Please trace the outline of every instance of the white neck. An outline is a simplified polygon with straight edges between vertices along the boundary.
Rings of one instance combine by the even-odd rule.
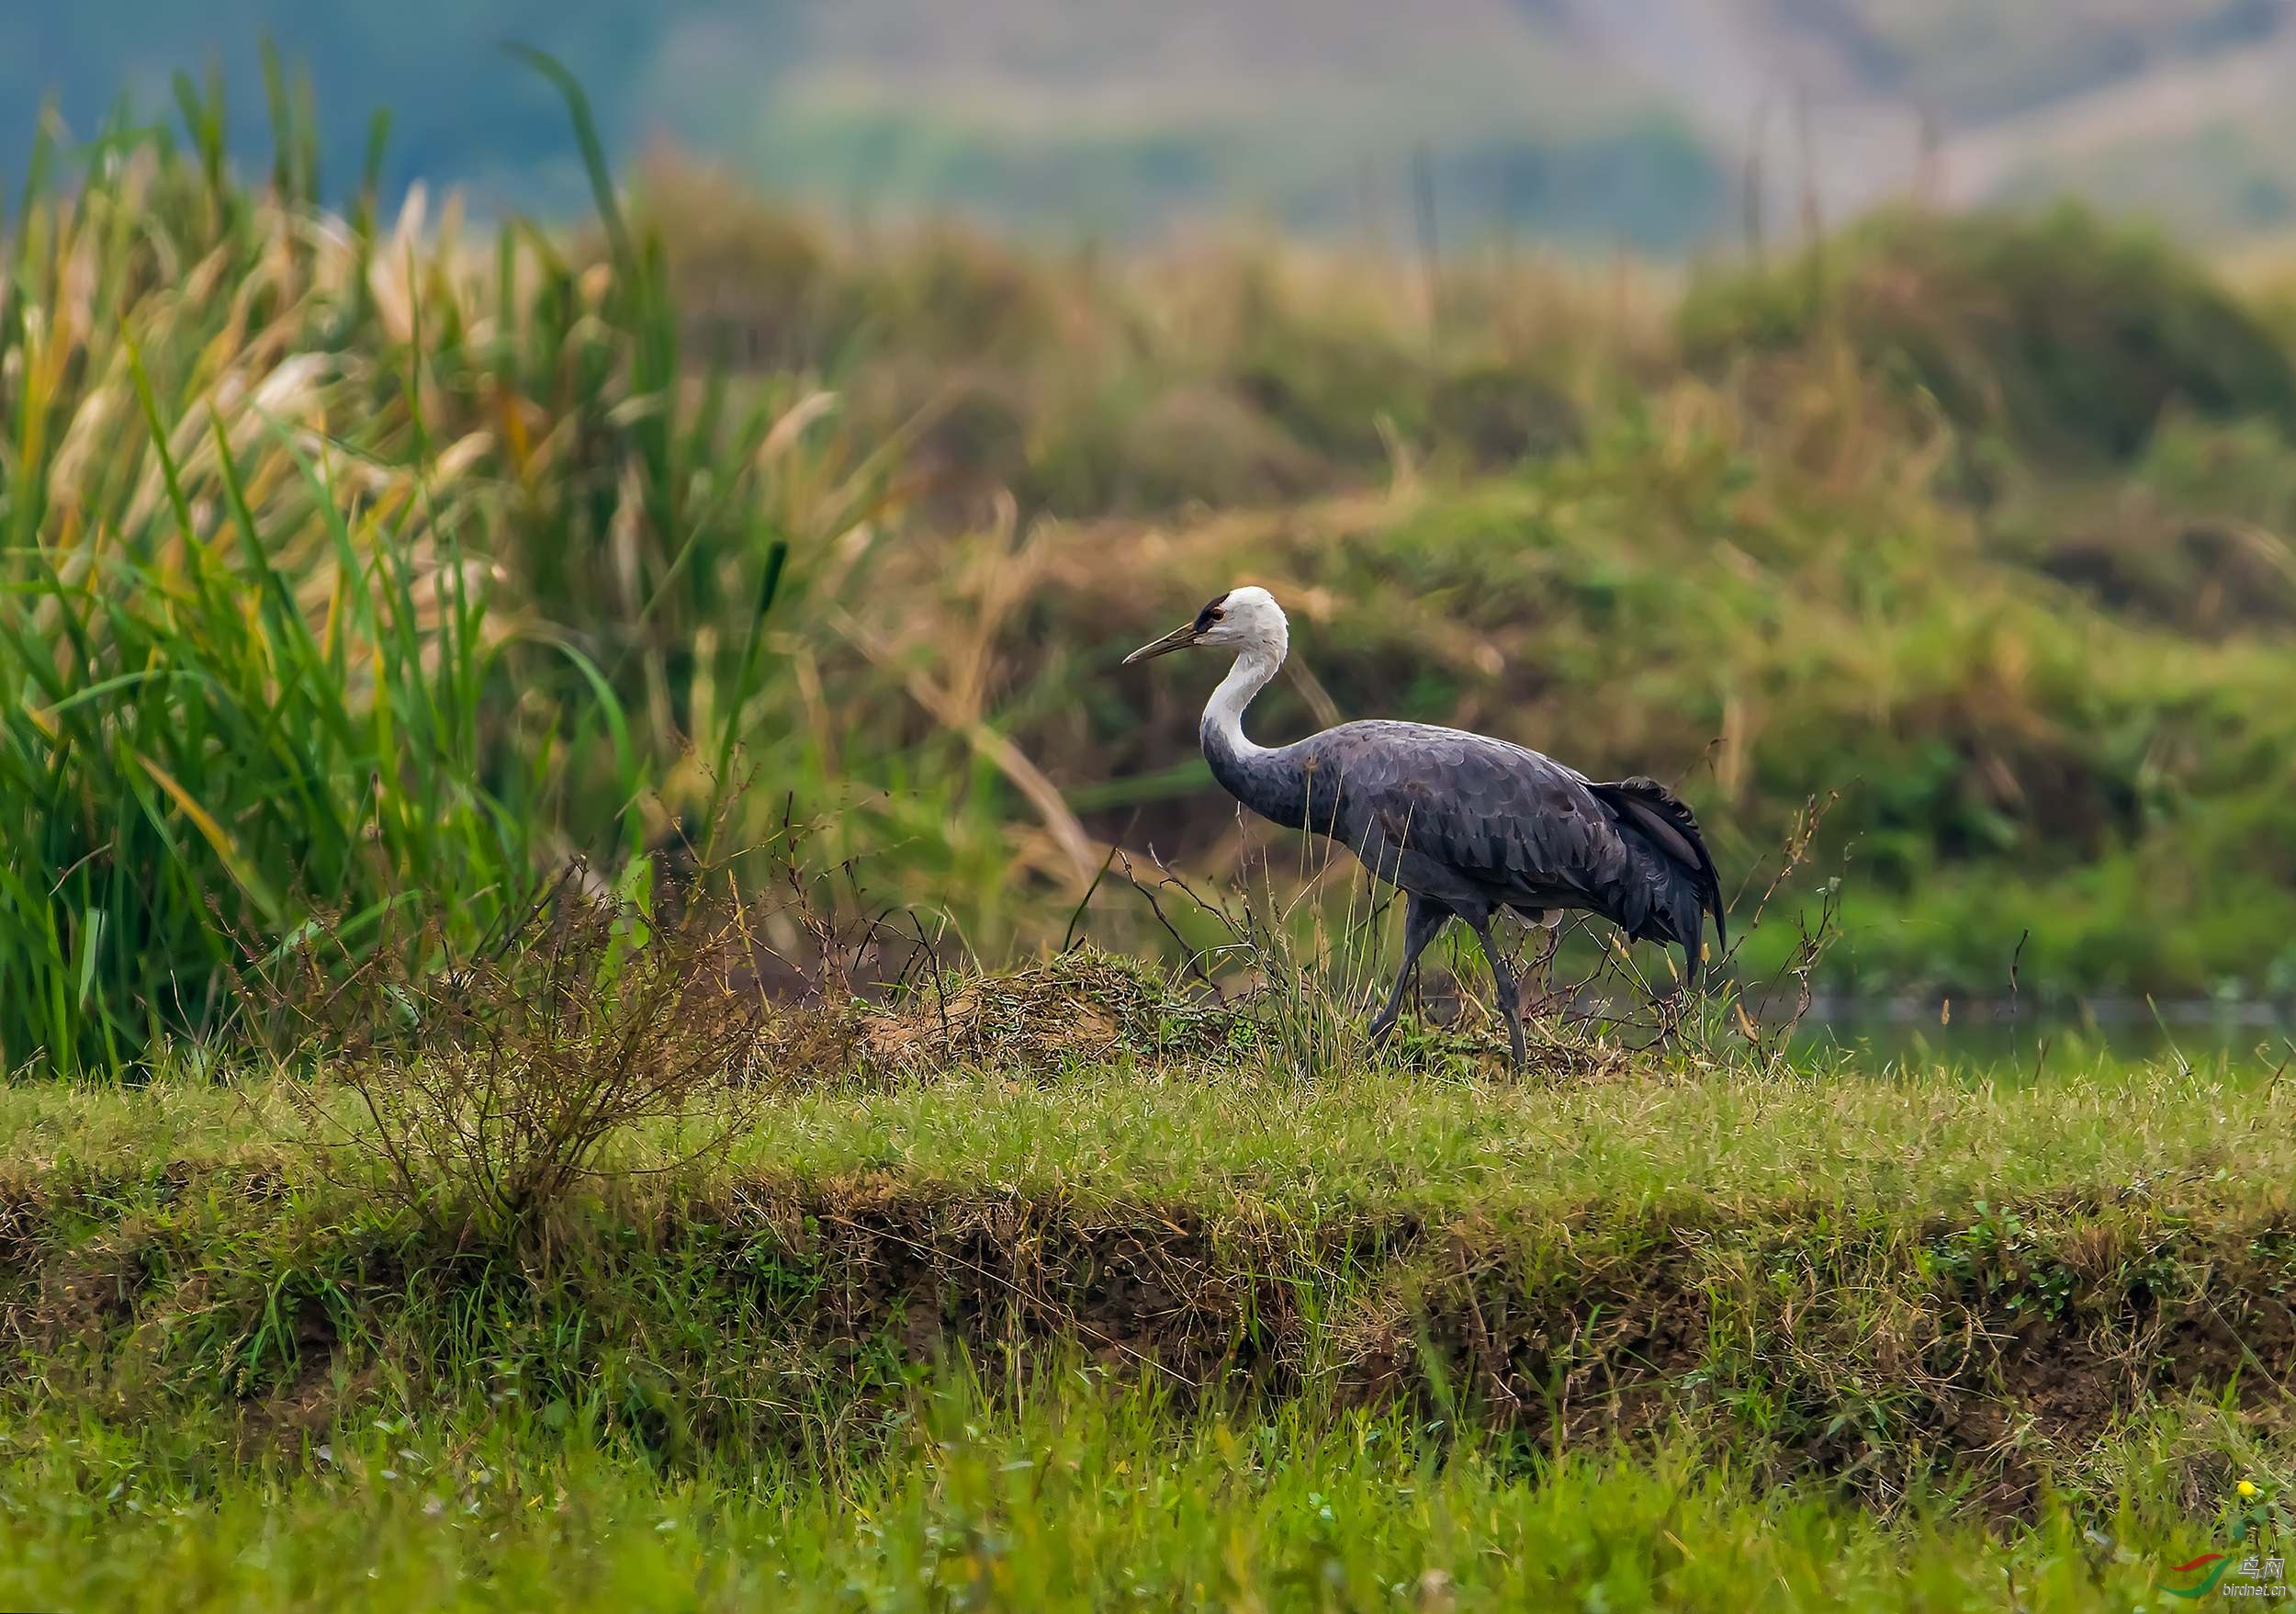
[[[1238,656],[1230,672],[1212,694],[1205,709],[1201,726],[1207,734],[1217,734],[1233,752],[1243,755],[1255,754],[1262,749],[1250,741],[1243,733],[1242,717],[1246,706],[1277,672],[1284,656],[1284,646],[1247,645]]]

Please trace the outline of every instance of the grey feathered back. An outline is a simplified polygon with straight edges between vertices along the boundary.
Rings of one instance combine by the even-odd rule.
[[[1496,739],[1429,725],[1373,719],[1343,724],[1291,745],[1240,755],[1208,724],[1202,734],[1207,758],[1221,783],[1253,810],[1288,827],[1308,829],[1345,843],[1380,877],[1441,902],[1471,920],[1503,907],[1526,912],[1562,909],[1593,911],[1620,924],[1631,937],[1670,941],[1689,950],[1695,974],[1705,913],[1713,913],[1722,940],[1721,892],[1691,809],[1653,781],[1639,778],[1601,784],[1538,752]]]

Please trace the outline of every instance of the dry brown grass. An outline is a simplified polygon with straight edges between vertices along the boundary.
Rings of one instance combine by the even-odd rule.
[[[312,1086],[290,1086],[310,1156],[331,1178],[377,1185],[386,1199],[452,1241],[528,1236],[580,1184],[602,1177],[677,1170],[721,1149],[742,1130],[749,1096],[762,1093],[768,1005],[755,980],[758,944],[742,905],[699,884],[658,903],[648,888],[613,894],[588,891],[571,871],[521,922],[467,958],[447,954],[437,924],[338,969],[307,954],[298,961],[300,992],[271,1010],[291,1031],[287,1063],[313,1068]],[[616,1158],[616,1145],[644,1128],[658,1151],[642,1162]],[[276,992],[287,984],[284,973],[264,984]]]

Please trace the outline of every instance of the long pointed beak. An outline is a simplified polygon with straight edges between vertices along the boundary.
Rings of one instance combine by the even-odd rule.
[[[1124,658],[1123,664],[1129,665],[1189,647],[1199,642],[1198,631],[1194,623],[1189,623],[1140,648]]]

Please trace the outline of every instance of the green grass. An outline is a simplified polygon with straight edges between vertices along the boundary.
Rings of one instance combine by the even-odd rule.
[[[0,1094],[7,1346],[0,1351],[0,1599],[29,1606],[519,1608],[915,1607],[1499,1608],[1555,1601],[1623,1608],[1999,1608],[2012,1578],[2022,1608],[2155,1608],[2155,1571],[2223,1543],[2235,1479],[2283,1496],[2296,1475],[2287,1413],[2296,1164],[2270,1065],[2129,1066],[2071,1050],[2037,1075],[1932,1067],[1762,1070],[1649,1060],[1607,1078],[1449,1077],[1367,1067],[1328,1081],[1151,1063],[1042,1065],[830,1089],[772,1107],[727,1158],[586,1190],[524,1254],[438,1246],[346,1179],[321,1178],[278,1085],[18,1083]],[[658,1163],[667,1138],[623,1139],[622,1167]]]
[[[1873,1462],[1953,1465],[1953,1408],[2020,1383],[2018,1362],[2065,1360],[2099,1380],[2107,1405],[2284,1371],[2294,1167],[2272,1070],[2066,1062],[2035,1079],[1919,1069],[1879,1073],[1640,1067],[1604,1080],[1507,1083],[1365,1070],[1326,1084],[1182,1067],[985,1073],[799,1098],[766,1111],[724,1157],[655,1177],[685,1146],[658,1132],[622,1138],[600,1197],[559,1206],[544,1225],[545,1271],[426,1233],[342,1165],[317,1176],[299,1113],[276,1087],[100,1091],[48,1084],[11,1091],[6,1180],[31,1341],[77,1362],[84,1394],[174,1409],[293,1399],[338,1372],[383,1371],[414,1396],[466,1392],[503,1367],[602,1394],[683,1452],[790,1437],[809,1394],[865,1405],[923,1340],[994,1353],[1086,1341],[1199,1383],[1240,1382],[1288,1398],[1316,1383],[1421,1383],[1421,1394],[1486,1403],[1493,1383],[1453,1384],[1460,1326],[1522,1331],[1503,1373],[1513,1395],[1571,1356],[1551,1328],[1581,1329],[1617,1385],[1680,1383],[1686,1428],[1800,1472],[1790,1433],[1855,1413]],[[2061,1460],[2099,1429],[2043,1396],[2032,1451]],[[1977,1357],[1941,1349],[1978,1321],[2005,1331]],[[1620,1310],[1654,1334],[1610,1337],[1593,1320]],[[2200,1322],[2180,1350],[2158,1343],[2183,1315]],[[100,1308],[94,1333],[68,1293]]]
[[[1739,1470],[1669,1451],[1636,1458],[1598,1450],[1550,1459],[1386,1415],[1179,1416],[1157,1396],[1073,1371],[1000,1395],[962,1379],[914,1398],[915,1419],[870,1454],[831,1465],[770,1459],[666,1477],[602,1447],[584,1429],[556,1436],[518,1416],[375,1421],[288,1461],[219,1478],[197,1450],[157,1438],[50,1422],[8,1428],[0,1596],[13,1605],[147,1609],[276,1608],[856,1609],[1185,1608],[1297,1609],[1594,1608],[1969,1609],[2133,1609],[2154,1605],[2162,1569],[2223,1542],[2212,1495],[2234,1471],[2273,1480],[2265,1454],[2205,1415],[2134,1429],[2094,1491],[2053,1498],[2033,1521],[1988,1527],[1925,1498],[1877,1518],[1818,1490],[1759,1490]]]
[[[2290,1085],[2274,1057],[2127,1065],[2075,1040],[2052,1050],[2037,1077],[2028,1068],[1838,1066],[1769,1073],[1638,1067],[1601,1078],[1508,1078],[1494,1070],[1449,1078],[1366,1067],[1322,1082],[1228,1070],[1086,1065],[1050,1077],[992,1070],[795,1096],[756,1112],[722,1168],[746,1179],[806,1186],[874,1176],[913,1189],[1054,1193],[1088,1206],[1165,1201],[1307,1222],[1357,1207],[1548,1219],[1579,1205],[1698,1204],[1734,1217],[1799,1216],[1826,1206],[1908,1229],[1990,1196],[2038,1200],[2141,1188],[2147,1202],[2284,1211],[2296,1178],[2296,1139],[2280,1122]],[[293,1159],[297,1117],[277,1088],[231,1089],[184,1078],[126,1093],[90,1086],[17,1084],[0,1092],[0,1170],[28,1180],[51,1173],[136,1181],[174,1162],[197,1168],[274,1169]],[[631,1140],[627,1164],[647,1163],[647,1145]]]

